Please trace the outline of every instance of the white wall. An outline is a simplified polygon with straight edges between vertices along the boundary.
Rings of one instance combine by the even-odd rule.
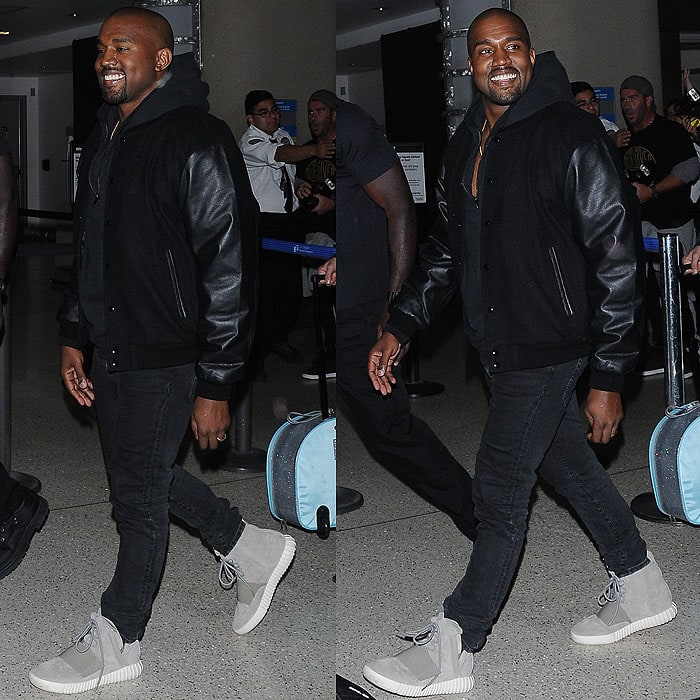
[[[342,99],[359,105],[375,119],[382,129],[384,128],[385,114],[382,69],[359,72],[341,76],[346,87],[347,95]]]

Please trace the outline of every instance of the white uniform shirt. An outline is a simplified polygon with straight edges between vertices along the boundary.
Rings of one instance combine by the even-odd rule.
[[[281,162],[275,160],[275,154],[280,145],[294,144],[290,136],[283,128],[277,129],[272,136],[251,124],[243,135],[239,143],[253,191],[262,212],[285,213],[285,199],[281,184],[282,178],[282,170],[285,166],[289,176],[293,194],[293,209],[298,209],[298,201],[294,192],[295,165]]]

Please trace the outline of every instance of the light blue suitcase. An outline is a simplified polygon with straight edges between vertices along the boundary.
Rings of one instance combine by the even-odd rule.
[[[696,525],[700,524],[700,402],[695,401],[678,407],[668,407],[665,414],[656,426],[650,439],[649,452],[649,460],[652,484],[656,501],[659,508],[665,514]]]
[[[336,527],[336,417],[323,418],[321,411],[314,411],[306,414],[290,413],[285,423],[275,432],[268,446],[266,472],[269,507],[273,517],[285,523],[315,532],[323,539],[328,537],[331,529]]]

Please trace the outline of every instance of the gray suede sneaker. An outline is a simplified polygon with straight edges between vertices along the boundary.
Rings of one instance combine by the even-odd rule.
[[[246,523],[242,534],[233,549],[225,556],[215,551],[221,562],[219,580],[223,588],[231,588],[237,581],[237,603],[233,619],[233,630],[240,635],[248,633],[261,622],[268,610],[273,596],[278,584],[293,560],[296,544],[292,537],[272,530],[259,528],[250,524]]]
[[[672,620],[677,615],[677,606],[673,603],[670,591],[652,554],[647,552],[649,563],[641,569],[632,574],[619,578],[612,572],[608,586],[598,599],[600,609],[597,614],[587,617],[572,628],[571,635],[573,641],[585,645],[600,645],[614,643],[635,632],[664,624]]]
[[[91,619],[81,634],[71,642],[71,646],[58,656],[39,665],[30,671],[29,678],[31,684],[40,689],[54,693],[67,694],[81,693],[110,684],[132,680],[141,675],[143,668],[140,658],[140,646],[138,641],[127,644],[123,643],[121,636],[111,621],[103,617],[99,612],[90,614]]]
[[[461,629],[458,623],[446,617],[441,613],[431,618],[430,624],[424,628],[404,635],[406,639],[413,641],[414,645],[392,657],[381,659],[366,665],[363,670],[364,677],[374,685],[389,692],[408,697],[423,697],[456,693],[464,693],[472,689],[474,682],[472,674],[473,668],[473,654],[462,650]]]

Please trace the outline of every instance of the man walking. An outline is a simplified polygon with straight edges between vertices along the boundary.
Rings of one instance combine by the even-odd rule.
[[[412,333],[430,325],[457,287],[461,290],[468,340],[478,350],[491,391],[489,410],[476,460],[474,494],[477,535],[465,576],[425,628],[409,635],[415,645],[393,657],[366,664],[364,677],[385,690],[409,697],[465,692],[473,686],[473,654],[483,647],[508,593],[523,545],[530,498],[538,473],[568,500],[596,542],[610,576],[600,611],[572,627],[572,640],[585,645],[613,643],[634,632],[671,621],[677,610],[659,569],[637,529],[633,515],[588,446],[574,389],[587,364],[590,368],[589,390],[585,408],[590,442],[606,443],[616,436],[623,414],[620,393],[637,360],[643,291],[643,255],[637,204],[610,140],[596,122],[574,106],[566,72],[551,52],[536,56],[523,20],[507,10],[491,9],[479,14],[468,31],[469,65],[479,94],[449,145],[439,188],[441,214],[420,262],[393,303],[385,331],[369,355],[368,372],[375,388],[386,395],[395,382],[392,371]]]
[[[78,243],[73,276],[60,313],[61,375],[69,394],[82,406],[95,405],[119,538],[119,551],[114,575],[85,628],[65,652],[30,671],[30,683],[46,691],[76,694],[111,683],[130,680],[141,675],[140,644],[163,569],[167,549],[170,512],[197,529],[221,561],[220,582],[228,588],[238,579],[233,628],[238,635],[250,632],[265,616],[278,583],[294,556],[293,538],[243,522],[240,511],[174,462],[189,422],[200,449],[214,449],[228,437],[230,394],[246,363],[253,334],[256,301],[257,209],[240,152],[227,125],[208,114],[207,90],[190,55],[173,58],[173,31],[161,14],[138,8],[124,8],[111,13],[100,28],[95,67],[105,103],[81,157],[75,216]],[[89,342],[95,347],[89,379],[82,351]]]

